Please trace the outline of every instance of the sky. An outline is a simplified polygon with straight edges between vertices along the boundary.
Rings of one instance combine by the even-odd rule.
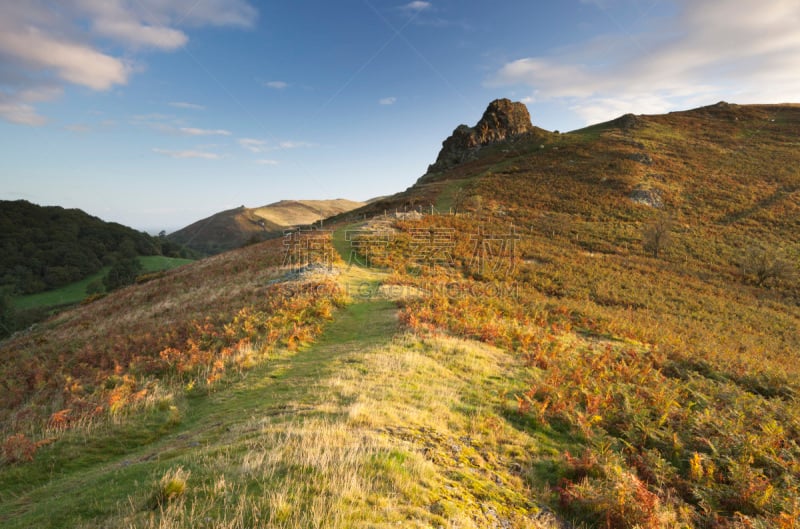
[[[721,102],[746,103],[800,102],[800,2],[789,0],[312,0],[0,0],[0,198],[82,209],[98,217],[150,232],[172,231],[213,213],[242,205],[255,207],[285,199],[366,199],[401,191],[412,185],[434,161],[444,139],[461,123],[475,124],[490,101],[503,96],[526,103],[536,126],[565,132],[627,114],[655,114]]]

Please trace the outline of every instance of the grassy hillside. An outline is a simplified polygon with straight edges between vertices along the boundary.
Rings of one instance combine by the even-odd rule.
[[[433,293],[408,303],[401,318],[420,332],[446,332],[491,343],[513,351],[531,368],[527,391],[519,395],[519,411],[535,420],[541,431],[570,433],[583,447],[553,459],[549,482],[553,501],[564,515],[594,526],[629,527],[794,527],[797,519],[800,416],[796,401],[800,344],[800,285],[796,271],[800,254],[798,185],[800,108],[793,106],[740,107],[723,104],[665,116],[633,117],[536,142],[522,141],[485,150],[482,157],[448,174],[428,179],[401,199],[446,200],[453,187],[466,190],[465,215],[401,223],[394,250],[385,261],[398,271],[394,281]],[[418,232],[450,229],[452,267],[409,266]],[[647,243],[656,225],[666,226],[669,239],[656,253]],[[655,192],[663,206],[656,208],[638,203],[639,191]],[[496,241],[517,240],[514,255]]]
[[[800,107],[720,105],[662,116],[631,116],[568,134],[543,133],[481,148],[476,157],[443,173],[427,175],[409,190],[363,208],[380,216],[362,223],[334,225],[331,244],[347,260],[355,248],[372,267],[284,269],[283,241],[269,241],[191,264],[56,317],[34,331],[0,344],[0,431],[4,439],[0,472],[0,523],[5,527],[401,527],[795,528],[800,518],[800,409],[797,402],[800,341],[799,215]],[[432,206],[445,214],[383,218],[384,211]]]
[[[14,298],[13,303],[14,308],[19,310],[36,309],[69,305],[78,303],[88,297],[87,287],[93,283],[101,281],[111,267],[105,267],[96,273],[84,279],[57,289],[37,294],[33,294]],[[168,270],[193,262],[191,259],[174,258],[159,256],[138,257],[142,265],[142,273],[146,274]]]
[[[363,205],[363,203],[340,199],[334,200],[314,200],[294,201],[286,200],[258,208],[247,208],[243,206],[235,209],[221,212],[196,222],[180,230],[169,235],[169,239],[192,249],[204,255],[211,255],[240,247],[248,243],[282,235],[283,230],[297,226],[310,225],[320,220],[355,209]]]

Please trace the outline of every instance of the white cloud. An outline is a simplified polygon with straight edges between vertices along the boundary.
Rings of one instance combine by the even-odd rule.
[[[130,73],[130,67],[121,60],[102,53],[87,45],[58,39],[37,28],[27,27],[9,31],[7,27],[0,26],[0,53],[10,56],[33,70],[55,71],[58,77],[68,82],[84,86],[96,90],[106,90],[117,84],[126,84]]]
[[[432,3],[427,1],[415,0],[403,6],[403,9],[411,11],[422,11],[427,10],[432,8]]]
[[[60,88],[52,86],[42,86],[37,88],[31,88],[20,91],[15,94],[8,94],[0,90],[0,117],[16,124],[32,126],[40,126],[47,122],[46,118],[38,114],[32,103],[54,99],[60,95],[62,91]]]
[[[179,129],[181,133],[191,136],[206,136],[215,135],[230,136],[231,132],[226,130],[220,129],[204,129],[196,128],[184,127]]]
[[[381,105],[385,105],[387,106],[392,105],[397,101],[397,97],[386,97],[379,100],[379,104]]]
[[[296,141],[282,141],[278,143],[278,149],[286,150],[290,149],[305,148],[313,147],[316,145],[308,142]]]
[[[178,151],[154,148],[153,152],[176,159],[196,159],[217,160],[222,157],[218,154],[200,150],[184,150]]]
[[[261,140],[249,138],[243,138],[238,141],[241,146],[246,149],[254,153],[261,153],[267,151],[268,142]]]
[[[265,140],[249,138],[242,138],[237,141],[242,147],[254,153],[263,153],[272,151],[314,147],[317,145],[309,142],[297,141],[291,141],[269,142]]]
[[[176,134],[180,132],[180,129],[186,127],[186,123],[182,120],[174,116],[157,113],[133,116],[129,122],[136,126],[143,126],[162,133],[169,134]]]
[[[38,114],[27,93],[49,88],[48,97],[37,99],[43,101],[55,99],[66,85],[73,84],[97,91],[105,91],[126,84],[137,70],[132,54],[141,48],[172,51],[186,44],[188,37],[178,26],[225,26],[252,27],[258,12],[245,0],[65,0],[55,3],[49,0],[2,1],[0,3],[0,66],[0,117],[18,124],[41,125],[47,120]]]
[[[282,81],[271,81],[264,83],[264,87],[265,86],[269,88],[280,90],[286,89],[290,85],[286,82]]]
[[[261,160],[256,160],[256,163],[261,165],[265,165],[274,166],[279,165],[279,162],[275,160],[269,159],[259,159]]]
[[[12,123],[23,125],[36,126],[44,125],[47,121],[44,117],[38,114],[33,106],[17,101],[3,101],[3,98],[0,98],[0,117]]]
[[[707,0],[703,2],[674,0],[679,9],[677,15],[667,23],[662,22],[659,29],[632,35],[611,35],[547,56],[527,57],[505,64],[486,83],[492,86],[529,86],[536,101],[559,100],[565,102],[588,123],[610,119],[626,112],[657,113],[725,99],[741,103],[797,101],[800,91],[800,4],[793,0]],[[600,57],[597,50],[604,50]]]
[[[204,110],[207,108],[201,105],[185,102],[170,102],[169,105],[176,108],[186,109],[193,110]]]

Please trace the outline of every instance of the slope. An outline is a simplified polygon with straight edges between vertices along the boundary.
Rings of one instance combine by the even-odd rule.
[[[196,222],[169,235],[169,239],[205,255],[210,255],[240,247],[247,243],[281,235],[285,229],[298,226],[309,225],[332,216],[361,207],[363,203],[340,199],[334,200],[308,200],[300,201],[286,200],[258,208],[246,208],[242,206],[238,208],[221,212]]]
[[[551,500],[564,515],[594,527],[791,527],[798,515],[798,462],[800,458],[800,411],[796,403],[800,342],[799,222],[800,109],[797,105],[743,106],[723,104],[661,116],[629,116],[568,134],[525,135],[484,147],[447,171],[429,174],[393,201],[439,205],[456,203],[455,214],[426,215],[394,222],[394,244],[376,262],[396,269],[395,284],[431,293],[407,303],[400,318],[420,332],[443,332],[484,341],[514,352],[531,368],[527,391],[519,395],[519,410],[548,432],[570,432],[584,447],[553,459],[549,487]]]

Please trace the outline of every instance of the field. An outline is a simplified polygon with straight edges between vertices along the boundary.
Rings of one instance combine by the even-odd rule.
[[[100,271],[82,280],[58,289],[31,295],[14,298],[13,303],[14,307],[19,310],[35,309],[71,305],[80,302],[88,296],[87,288],[92,282],[100,281],[108,273],[109,267],[105,267]],[[159,256],[144,256],[138,258],[142,264],[142,273],[150,273],[172,269],[193,262],[192,260]]]

